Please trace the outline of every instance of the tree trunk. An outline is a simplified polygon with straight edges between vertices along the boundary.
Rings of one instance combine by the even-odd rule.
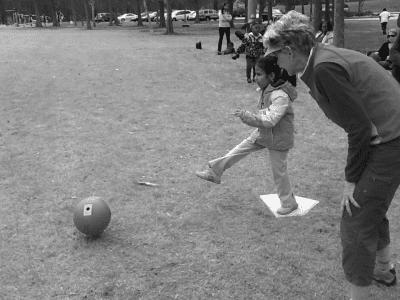
[[[364,5],[365,0],[359,0],[358,3],[358,12],[361,13],[362,13],[363,3]]]
[[[233,1],[235,0],[228,0],[229,13],[232,15],[233,15]],[[233,17],[230,22],[230,27],[233,28],[234,28]]]
[[[141,2],[140,0],[136,0],[136,4],[138,13],[138,18],[137,22],[139,27],[144,25],[143,24],[141,17]]]
[[[291,0],[286,0],[285,3],[285,13],[289,12],[292,8],[291,4]]]
[[[325,0],[325,5],[324,3],[325,7],[324,18],[325,21],[329,21],[330,19],[330,0]]]
[[[74,26],[77,26],[77,16],[76,9],[75,0],[71,0],[70,3],[71,5],[72,19],[74,23]]]
[[[198,23],[196,24],[200,23],[199,14],[199,8],[200,10],[199,5],[200,7],[199,2],[199,0],[194,0],[196,15],[195,19],[195,23]]]
[[[43,27],[42,24],[40,16],[41,14],[40,9],[38,4],[38,0],[34,0],[33,3],[35,11],[36,17],[36,22],[35,27]]]
[[[59,26],[58,20],[57,17],[57,13],[56,9],[55,0],[52,0],[51,3],[52,8],[52,12],[53,26],[55,27]]]
[[[344,0],[334,0],[335,2],[335,6],[334,4],[335,9],[334,18],[334,29],[333,33],[334,33],[333,41],[333,45],[337,47],[344,47]]]
[[[272,23],[272,21],[271,21],[273,18],[272,14],[272,10],[274,5],[274,1],[272,0],[268,0],[268,24]]]
[[[267,7],[266,0],[260,0],[258,1],[259,7],[259,17],[260,21],[263,21],[263,16],[265,8]],[[268,18],[269,20],[269,15]]]
[[[246,24],[249,20],[248,9],[248,0],[246,0],[244,1],[245,9],[244,7],[245,11],[245,22]]]
[[[162,1],[157,2],[159,3],[159,9],[160,13],[159,18],[159,23],[160,21],[159,26],[161,28],[166,28],[165,14],[164,7],[164,2]],[[198,15],[198,12],[197,13]]]
[[[318,29],[322,21],[322,0],[314,0],[315,5],[314,6],[314,15],[313,25],[316,31],[318,31]]]
[[[113,14],[111,0],[108,0],[108,4],[109,8],[108,7],[109,13],[109,26],[112,26],[113,25],[112,21],[113,23]]]
[[[152,22],[149,15],[148,8],[146,1],[147,0],[143,0],[143,4],[145,11],[148,23],[149,23],[150,32],[152,33],[153,32],[152,23]]]
[[[92,29],[90,21],[90,15],[88,7],[88,4],[86,0],[83,0],[84,4],[85,12],[86,16],[86,20],[87,26],[85,27],[89,30],[91,30]]]
[[[247,15],[248,19],[252,14],[256,15],[257,8],[257,4],[256,0],[248,0]]]
[[[95,12],[95,0],[90,0],[89,3],[91,7],[91,12],[93,25],[94,29],[96,27]]]
[[[172,14],[172,5],[171,1],[173,0],[167,0],[167,11],[166,32],[167,36],[168,34],[172,34],[174,33],[173,26],[173,22],[171,14]]]

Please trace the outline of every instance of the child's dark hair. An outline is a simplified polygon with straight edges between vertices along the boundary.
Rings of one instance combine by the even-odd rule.
[[[265,57],[261,57],[261,58],[257,60],[256,65],[261,69],[268,75],[272,73],[274,73],[275,77],[274,78],[274,83],[277,83],[281,78],[282,71],[280,67],[277,64],[277,58],[271,55],[269,55]]]
[[[229,5],[229,3],[223,3],[223,5],[221,7],[221,13],[224,14],[225,12],[224,6],[225,7],[227,5]]]

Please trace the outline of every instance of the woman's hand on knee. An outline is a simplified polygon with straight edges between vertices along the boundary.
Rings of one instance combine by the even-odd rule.
[[[351,208],[351,204],[358,208],[362,208],[361,207],[355,200],[353,196],[355,188],[355,183],[353,183],[345,181],[345,184],[344,191],[341,203],[341,212],[343,213],[345,209],[349,215],[350,216],[352,216]]]

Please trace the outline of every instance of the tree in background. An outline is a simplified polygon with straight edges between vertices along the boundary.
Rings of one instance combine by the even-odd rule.
[[[364,5],[365,0],[358,0],[358,12],[361,13],[362,13],[363,3]]]
[[[228,0],[228,5],[230,14],[233,15],[233,4],[234,0]],[[230,22],[230,27],[233,28],[234,28],[233,17]]]
[[[36,18],[36,22],[35,27],[42,27],[42,24],[40,16],[41,16],[41,12],[39,2],[41,0],[33,0],[33,4],[35,12]]]
[[[143,24],[141,16],[141,2],[140,0],[136,0],[136,6],[138,18],[137,20],[138,26],[139,27],[143,26]]]
[[[325,5],[324,20],[328,22],[331,22],[331,17],[330,19],[331,12],[331,10],[330,3],[334,4],[333,3],[329,1],[335,1],[333,0],[325,0]],[[333,7],[332,10],[333,12]]]
[[[335,9],[334,16],[334,31],[333,44],[338,47],[344,47],[344,0],[334,0],[334,5]]]
[[[171,0],[166,0],[167,6],[167,12],[166,29],[166,33],[167,35],[175,33],[174,32],[173,28],[172,13],[172,5]]]
[[[314,4],[313,19],[313,26],[317,31],[322,21],[322,0],[314,0],[315,6]]]
[[[92,28],[90,22],[90,15],[88,7],[88,3],[87,0],[83,0],[84,8],[85,8],[86,20],[87,21],[86,24],[86,29],[91,30]]]
[[[93,27],[96,27],[95,16],[95,5],[96,1],[94,0],[89,0],[88,2],[91,8],[91,16],[93,24]]]
[[[159,14],[158,19],[159,17],[159,27],[162,28],[166,28],[165,16],[164,7],[164,2],[163,0],[159,0],[158,2],[159,6]]]

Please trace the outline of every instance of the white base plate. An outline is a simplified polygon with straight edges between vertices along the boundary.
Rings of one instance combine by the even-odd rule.
[[[274,215],[276,217],[283,217],[302,216],[308,213],[313,207],[319,203],[319,201],[297,196],[295,196],[295,198],[299,206],[298,209],[287,215],[280,215],[277,213],[277,209],[281,206],[280,201],[280,200],[277,194],[270,194],[266,195],[261,195],[260,197],[262,200],[268,207]]]

